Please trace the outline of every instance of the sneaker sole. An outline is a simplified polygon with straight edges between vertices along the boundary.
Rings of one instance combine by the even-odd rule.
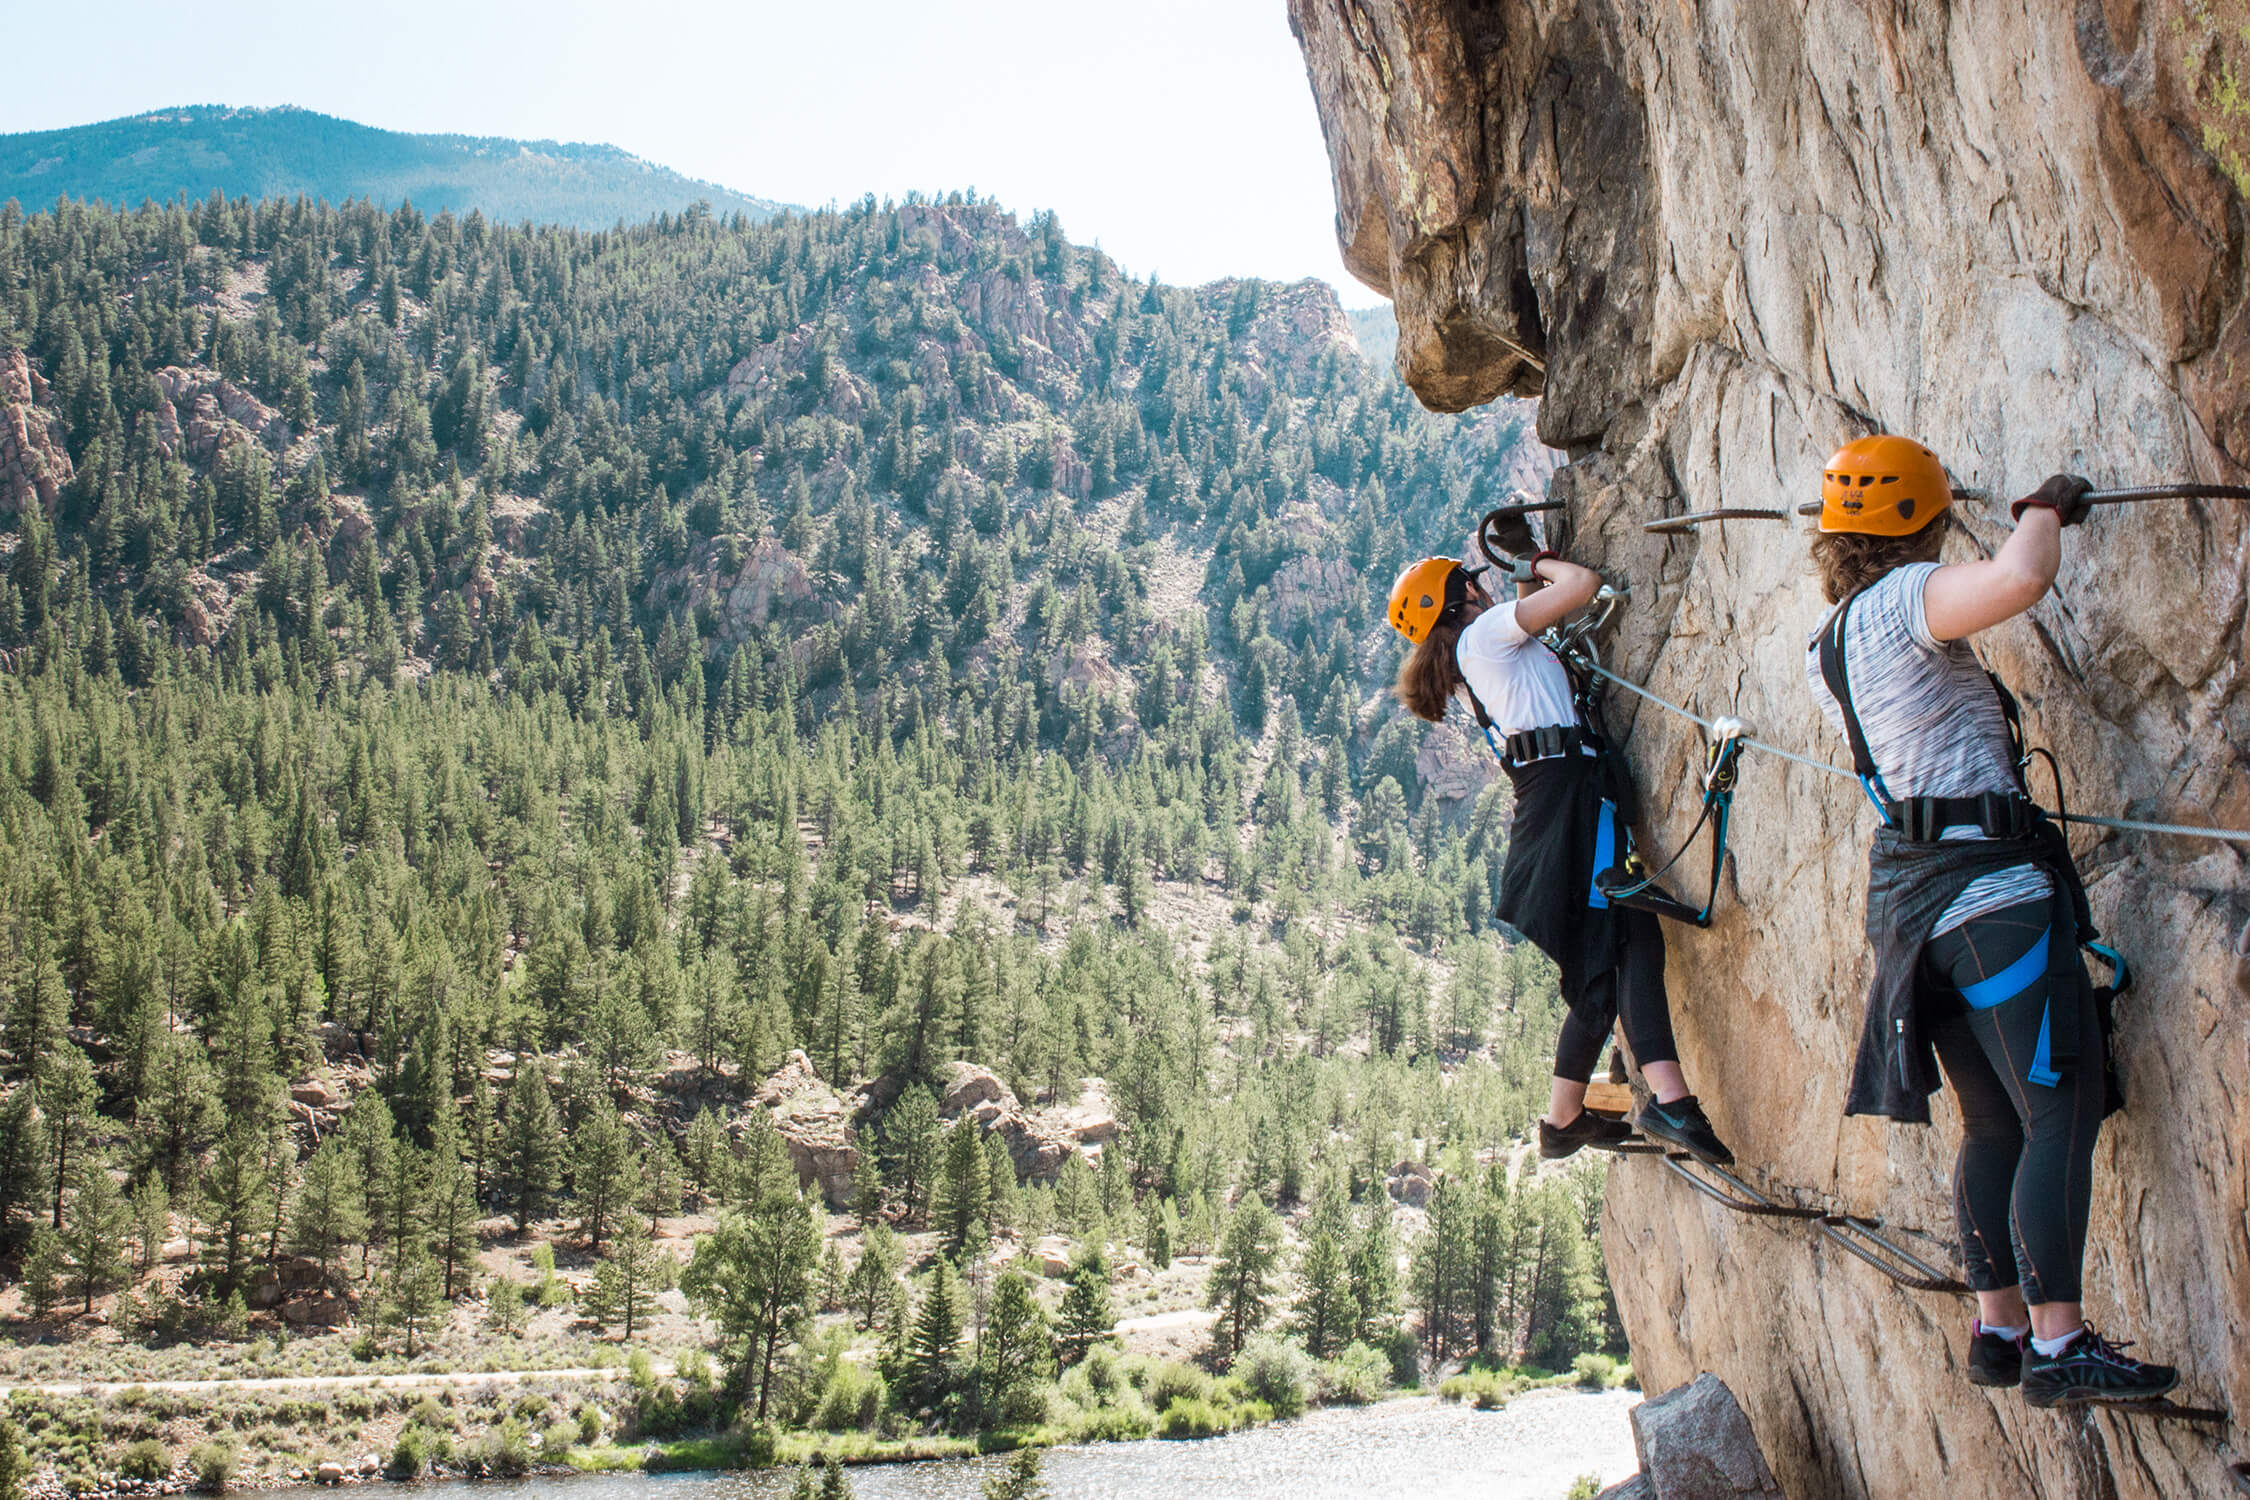
[[[2026,1390],[2023,1397],[2027,1405],[2043,1409],[2059,1406],[2093,1403],[2128,1403],[2160,1399],[2178,1387],[2176,1375],[2173,1380],[2158,1388],[2121,1392],[2086,1386],[2070,1386],[2051,1393]]]
[[[2021,1383],[2021,1374],[2005,1378],[1972,1371],[1967,1378],[1972,1385],[1985,1388],[1998,1389],[2017,1388]]]
[[[1652,1127],[1648,1121],[1637,1119],[1633,1122],[1636,1128],[1645,1137],[1659,1141],[1683,1151],[1706,1165],[1723,1168],[1731,1168],[1736,1162],[1731,1152],[1721,1157],[1708,1154],[1701,1148],[1659,1127]]]

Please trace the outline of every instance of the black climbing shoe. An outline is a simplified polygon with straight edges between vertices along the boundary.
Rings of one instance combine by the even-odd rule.
[[[2048,1357],[2029,1347],[2023,1355],[2021,1390],[2027,1404],[2039,1408],[2090,1400],[2119,1401],[2150,1400],[2164,1395],[2179,1383],[2176,1368],[2136,1360],[2120,1352],[2130,1344],[2114,1344],[2097,1335],[2089,1322],[2060,1353]]]
[[[1567,1126],[1557,1128],[1544,1119],[1539,1120],[1539,1155],[1544,1160],[1559,1160],[1573,1155],[1584,1147],[1606,1148],[1630,1139],[1633,1131],[1624,1121],[1583,1108]]]
[[[1675,1146],[1709,1165],[1728,1166],[1734,1162],[1733,1154],[1718,1137],[1694,1096],[1690,1095],[1668,1103],[1660,1103],[1652,1097],[1633,1118],[1633,1125],[1645,1136]]]
[[[2015,1387],[2021,1379],[2027,1350],[2027,1336],[2008,1338],[1989,1331],[1978,1321],[1974,1326],[1968,1353],[1968,1378],[1972,1384],[1987,1387]]]

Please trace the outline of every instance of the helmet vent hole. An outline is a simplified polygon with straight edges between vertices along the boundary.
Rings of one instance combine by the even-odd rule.
[[[1898,482],[1900,476],[1894,475],[1887,475],[1882,477],[1880,482],[1887,485]]]
[[[1860,487],[1866,487],[1874,483],[1874,476],[1868,475],[1864,475],[1859,478],[1858,482]]]

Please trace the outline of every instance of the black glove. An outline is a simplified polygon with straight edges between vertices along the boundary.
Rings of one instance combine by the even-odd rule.
[[[2050,477],[2033,493],[2015,501],[2011,507],[2011,517],[2019,523],[2026,509],[2034,507],[2048,508],[2056,512],[2062,526],[2067,527],[2084,522],[2092,508],[2085,498],[2093,489],[2092,483],[2082,477],[2066,474],[2057,474]]]
[[[1485,531],[1485,539],[1501,551],[1512,556],[1527,556],[1539,550],[1540,545],[1527,518],[1517,515],[1494,517]]]

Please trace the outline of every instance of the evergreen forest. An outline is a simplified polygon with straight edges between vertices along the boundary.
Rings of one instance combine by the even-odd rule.
[[[1324,286],[1137,281],[1058,225],[958,194],[757,221],[697,209],[603,232],[297,199],[0,213],[0,1151],[1,1370],[16,1379],[632,1364],[625,1403],[492,1397],[479,1423],[400,1398],[353,1415],[403,1469],[505,1470],[528,1449],[676,1440],[770,1461],[824,1444],[1204,1432],[1456,1374],[1496,1400],[1532,1366],[1600,1378],[1620,1342],[1599,1276],[1599,1176],[1524,1163],[1560,1013],[1550,966],[1490,923],[1509,805],[1463,736],[1397,712],[1382,594],[1408,557],[1447,546],[1535,462],[1520,414],[1435,418],[1362,354]],[[42,1406],[24,1441],[66,1477],[116,1469],[131,1442],[176,1447],[189,1402]],[[318,1458],[330,1413],[253,1407],[219,1462],[275,1477]],[[1144,1349],[1134,1322],[1186,1332]]]

